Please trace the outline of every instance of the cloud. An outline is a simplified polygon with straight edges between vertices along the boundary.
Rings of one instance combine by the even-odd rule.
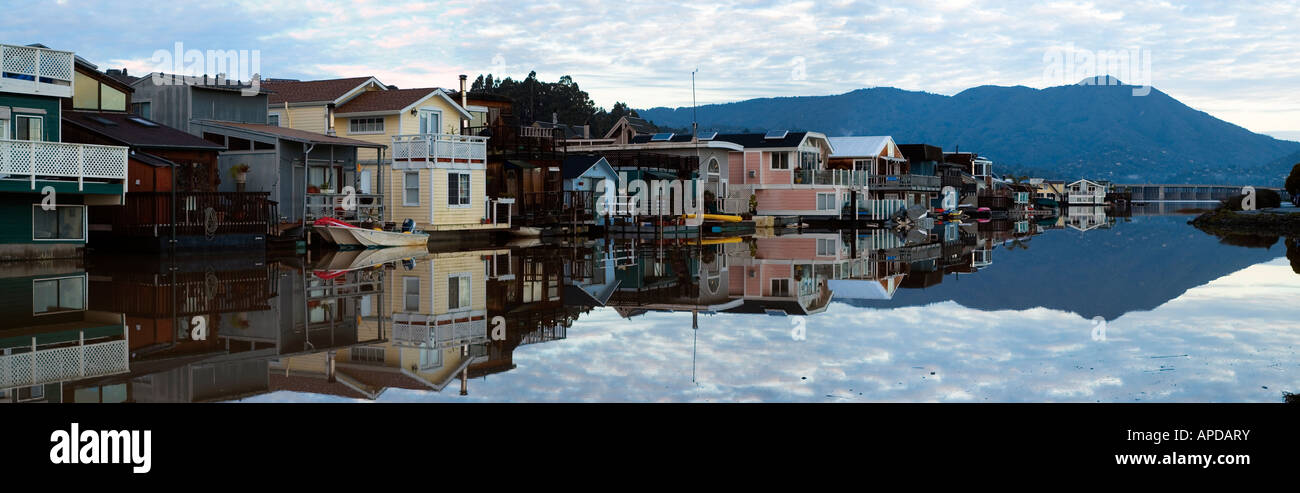
[[[588,1],[482,2],[395,2],[327,0],[264,2],[249,0],[222,6],[186,1],[151,4],[73,1],[35,5],[28,24],[12,26],[5,42],[39,42],[76,51],[93,60],[140,60],[178,40],[198,49],[261,49],[266,74],[279,77],[335,77],[382,73],[406,86],[452,86],[458,73],[477,74],[504,67],[512,77],[522,77],[533,69],[546,80],[572,74],[601,106],[624,100],[635,107],[688,105],[691,100],[690,72],[698,68],[697,91],[701,104],[768,96],[833,94],[869,86],[889,86],[947,94],[982,84],[1044,86],[1042,56],[1049,47],[1071,44],[1081,50],[1150,50],[1154,85],[1178,99],[1253,130],[1295,130],[1300,117],[1300,41],[1290,34],[1300,29],[1300,5],[1294,2],[1173,4],[1161,1],[1114,1],[998,2],[942,1],[907,3],[864,2],[748,1],[625,3]],[[800,57],[807,77],[793,77],[791,64]],[[163,20],[140,26],[140,17]],[[499,54],[505,65],[492,63]]]

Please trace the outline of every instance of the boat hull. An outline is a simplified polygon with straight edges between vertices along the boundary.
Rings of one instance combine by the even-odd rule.
[[[427,245],[429,235],[425,233],[405,233],[371,230],[359,228],[346,229],[361,245],[370,248]]]

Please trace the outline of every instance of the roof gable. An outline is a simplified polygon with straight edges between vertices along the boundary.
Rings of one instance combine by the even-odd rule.
[[[382,88],[387,88],[375,78],[369,76],[361,77],[307,81],[263,80],[261,85],[273,93],[269,98],[269,104],[288,104],[338,102],[342,98],[357,91],[372,83],[377,84]]]

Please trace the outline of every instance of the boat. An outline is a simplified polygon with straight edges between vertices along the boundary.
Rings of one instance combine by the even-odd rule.
[[[347,272],[362,269],[370,268],[397,260],[427,256],[428,249],[418,246],[406,246],[391,248],[355,250],[340,250],[325,253],[312,267],[315,275],[322,279],[331,279]]]
[[[734,223],[743,221],[743,217],[736,215],[708,214],[703,214],[701,219],[708,221],[713,221],[730,222]],[[693,219],[697,216],[694,214],[684,214],[683,219]]]
[[[341,248],[372,248],[426,245],[429,237],[427,233],[415,231],[413,221],[408,219],[403,226],[403,231],[387,231],[379,229],[369,229],[358,227],[334,218],[322,218],[313,222],[313,229],[328,243],[336,245]]]
[[[511,235],[519,237],[536,237],[541,236],[543,232],[540,228],[524,226],[521,226],[511,231]]]

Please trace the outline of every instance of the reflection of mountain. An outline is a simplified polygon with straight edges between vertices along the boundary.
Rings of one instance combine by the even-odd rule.
[[[1028,250],[997,249],[993,264],[973,275],[947,276],[942,284],[921,289],[900,289],[891,301],[837,300],[854,306],[880,308],[923,305],[950,300],[968,307],[984,310],[1016,310],[1040,307],[1070,311],[1087,318],[1100,315],[1109,320],[1131,311],[1150,310],[1182,294],[1187,290],[1251,265],[1284,256],[1284,249],[1242,248],[1221,244],[1217,238],[1203,233],[1186,224],[1187,217],[1142,217],[1133,219],[1134,224],[1117,224],[1114,228],[1081,232],[1070,230],[1051,231],[1034,237]]]

